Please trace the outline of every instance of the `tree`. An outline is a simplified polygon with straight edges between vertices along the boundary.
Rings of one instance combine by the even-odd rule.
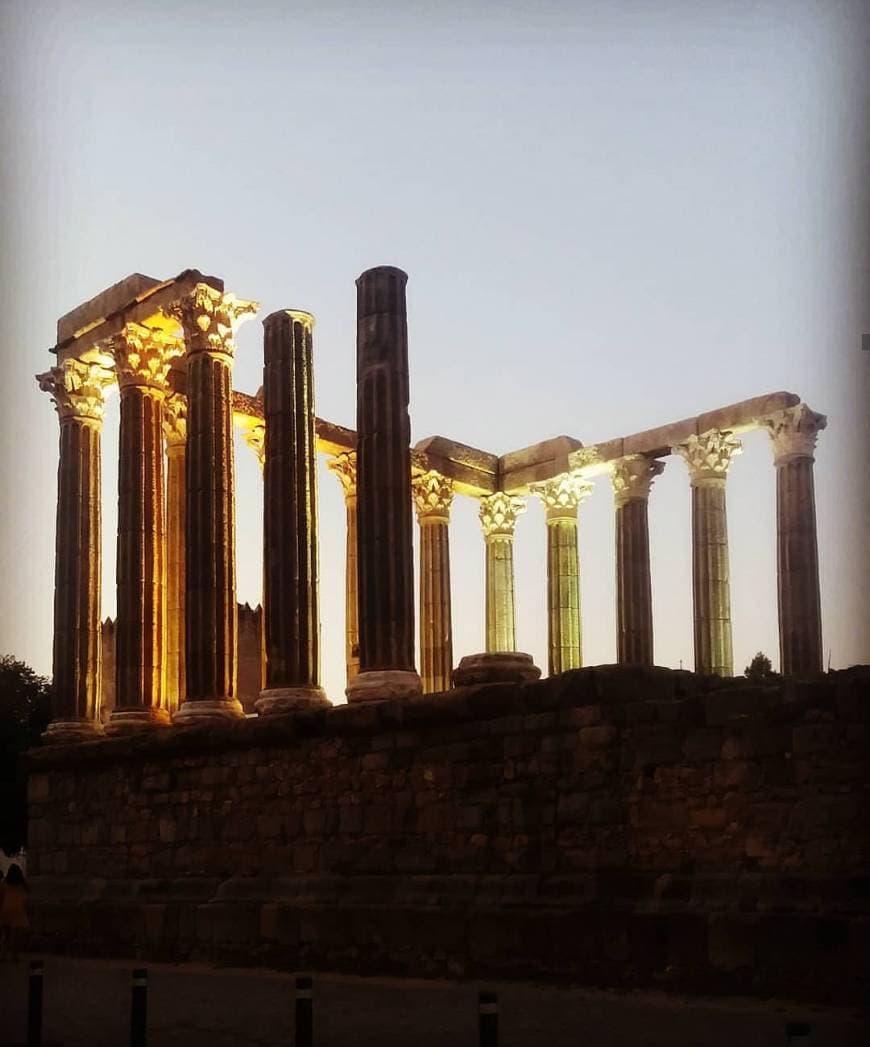
[[[779,675],[772,670],[772,665],[771,661],[763,652],[759,651],[755,655],[748,666],[744,669],[744,674],[747,678],[755,680],[761,680],[770,679]]]
[[[29,666],[10,655],[0,657],[0,845],[8,854],[15,853],[26,841],[27,809],[27,779],[21,759],[23,753],[37,745],[51,718],[51,685],[49,680],[40,676]]]

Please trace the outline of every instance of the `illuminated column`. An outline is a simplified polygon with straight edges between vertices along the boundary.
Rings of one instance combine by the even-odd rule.
[[[343,488],[346,510],[346,666],[348,684],[359,674],[358,581],[357,558],[357,502],[356,479],[356,452],[344,452],[331,459],[328,463],[328,468],[336,474]]]
[[[578,538],[578,509],[580,502],[592,492],[593,485],[576,474],[565,473],[552,479],[531,485],[532,492],[541,498],[546,508],[549,672],[553,675],[582,665],[582,633],[579,588]]]
[[[430,470],[412,478],[412,489],[420,531],[420,647],[421,673],[424,693],[442,692],[450,688],[453,663],[449,546],[449,515],[454,493],[453,482],[436,471]]]
[[[405,697],[421,693],[421,683],[414,664],[414,608],[412,522],[410,482],[410,440],[407,329],[405,290],[408,275],[394,267],[381,267],[366,271],[357,279],[357,427],[358,493],[357,497],[359,598],[360,672],[346,689],[349,701]]]
[[[245,430],[243,435],[246,443],[254,453],[262,472],[265,472],[265,422],[260,422]]]
[[[692,436],[672,450],[683,457],[688,466],[692,495],[694,648],[696,672],[726,676],[733,675],[732,633],[730,598],[730,577],[726,506],[726,476],[733,456],[741,452],[741,444],[732,434],[715,429],[698,436]]]
[[[283,309],[264,319],[264,380],[263,393],[265,424],[264,525],[264,580],[263,621],[266,651],[266,685],[255,705],[261,715],[328,703],[320,684],[320,634],[318,580],[316,455],[312,335],[315,318],[306,312]]]
[[[527,509],[525,500],[500,492],[480,499],[479,516],[484,535],[486,548],[486,652],[511,652],[516,650],[513,542],[517,517]]]
[[[188,417],[187,422],[185,549],[185,634],[186,696],[174,719],[241,717],[244,711],[236,696],[237,648],[237,621],[235,556],[234,454],[232,420],[232,370],[235,348],[232,335],[241,320],[256,310],[256,303],[242,301],[200,283],[179,304],[178,310],[186,340]]]
[[[772,439],[776,474],[778,604],[781,672],[786,675],[819,672],[823,667],[818,557],[813,467],[818,432],[826,427],[827,418],[810,410],[806,404],[798,404],[762,420]]]
[[[52,396],[60,422],[54,609],[52,720],[46,733],[47,740],[63,743],[95,737],[101,730],[99,718],[101,633],[100,626],[101,538],[100,531],[100,437],[106,387],[115,381],[114,374],[101,366],[68,359],[37,378],[40,388]]]
[[[165,673],[167,708],[171,716],[184,701],[185,692],[184,622],[185,556],[185,472],[187,407],[185,398],[177,393],[170,393],[164,400],[163,424],[166,448],[166,622]]]
[[[648,498],[654,478],[664,470],[664,463],[638,454],[624,457],[613,464],[611,477],[614,490],[616,517],[617,658],[620,664],[653,665],[653,627],[648,526]]]

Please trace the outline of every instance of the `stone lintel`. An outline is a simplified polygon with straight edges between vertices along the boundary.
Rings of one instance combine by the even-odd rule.
[[[513,494],[527,494],[532,484],[550,479],[570,470],[569,459],[570,454],[583,447],[582,442],[574,438],[561,435],[499,457],[498,488]]]
[[[425,456],[429,468],[453,481],[457,492],[474,497],[493,493],[497,488],[498,459],[495,455],[437,435],[423,439],[414,445],[414,450]]]

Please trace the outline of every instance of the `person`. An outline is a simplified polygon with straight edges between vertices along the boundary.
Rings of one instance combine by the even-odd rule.
[[[5,958],[10,952],[13,962],[17,961],[23,932],[29,927],[26,906],[27,883],[19,865],[14,863],[8,868],[0,896],[0,957]]]

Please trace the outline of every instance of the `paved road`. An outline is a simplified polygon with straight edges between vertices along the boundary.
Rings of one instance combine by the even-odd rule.
[[[817,1009],[778,1002],[690,1000],[652,993],[615,994],[521,984],[459,983],[314,974],[315,1046],[321,1047],[477,1047],[477,991],[482,987],[498,991],[500,1015],[499,1047],[735,1047],[785,1047],[788,1021],[806,1021],[812,1026],[811,1039],[799,1047],[865,1047],[870,1041],[870,1022],[847,1009]],[[293,1043],[293,975],[280,972],[149,964],[149,1047],[290,1047]],[[99,961],[47,957],[45,964],[45,1046],[55,1047],[122,1047],[129,1042],[129,981],[135,961]],[[27,962],[0,964],[0,1046],[25,1043]]]

